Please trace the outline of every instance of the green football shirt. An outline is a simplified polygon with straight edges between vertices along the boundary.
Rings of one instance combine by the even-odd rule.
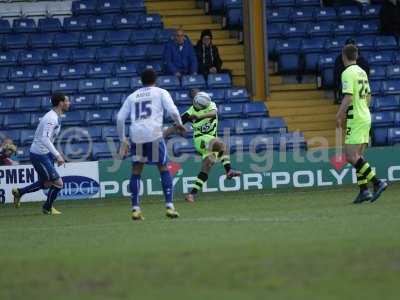
[[[371,123],[371,116],[369,108],[369,104],[367,99],[367,95],[371,94],[370,85],[369,87],[368,77],[365,71],[357,65],[354,64],[347,67],[343,72],[341,76],[342,82],[342,93],[352,95],[352,102],[349,106],[347,112],[347,127],[354,125]]]
[[[193,130],[193,134],[194,138],[201,137],[199,136],[206,135],[211,135],[216,137],[217,135],[217,131],[218,119],[217,117],[215,118],[209,118],[198,120],[192,123]],[[192,106],[187,110],[185,114],[199,116],[203,115],[212,111],[217,111],[217,107],[215,103],[211,101],[207,108],[201,110],[197,110]]]

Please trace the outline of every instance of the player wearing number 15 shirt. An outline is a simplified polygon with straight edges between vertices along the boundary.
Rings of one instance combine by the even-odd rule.
[[[346,133],[344,149],[348,162],[352,164],[356,170],[357,179],[357,183],[361,191],[352,203],[358,204],[367,201],[373,202],[377,200],[383,191],[386,189],[387,185],[384,181],[377,179],[376,175],[367,161],[364,157],[364,152],[369,140],[369,135],[371,127],[371,115],[369,109],[369,104],[371,97],[371,92],[366,72],[356,64],[358,54],[358,50],[355,45],[349,44],[344,47],[342,51],[342,58],[346,68],[342,74],[342,92],[344,97],[336,117],[337,128],[342,128],[346,118]],[[373,182],[374,189],[372,194],[368,189],[368,182]]]
[[[144,71],[141,75],[141,79],[144,87],[139,89],[127,97],[120,110],[117,116],[117,128],[121,144],[120,153],[122,157],[128,154],[130,148],[132,156],[132,175],[130,181],[130,186],[132,205],[132,220],[143,220],[144,218],[139,205],[140,180],[144,164],[150,164],[157,165],[160,173],[162,186],[166,202],[166,216],[170,218],[175,218],[179,216],[173,205],[173,188],[172,179],[167,167],[167,150],[163,136],[163,121],[164,111],[166,111],[175,123],[175,129],[181,134],[185,132],[185,128],[182,124],[181,118],[179,112],[172,99],[168,91],[155,86],[157,77],[155,72],[152,69]],[[129,130],[129,141],[126,136],[125,123],[128,118],[132,121]]]

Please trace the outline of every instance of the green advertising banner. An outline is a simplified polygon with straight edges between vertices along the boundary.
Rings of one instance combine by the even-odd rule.
[[[287,152],[237,153],[231,156],[232,164],[234,168],[242,171],[242,175],[232,180],[226,180],[222,165],[218,162],[212,170],[208,181],[203,187],[203,192],[238,191],[256,189],[270,189],[320,187],[325,187],[356,183],[356,176],[355,171],[350,165],[346,163],[344,155],[334,149],[321,149],[317,150]],[[101,197],[129,196],[129,180],[131,173],[131,166],[130,159],[122,160],[108,160],[99,162],[100,183]],[[379,177],[391,181],[400,181],[400,147],[376,147],[367,149],[365,156],[374,168]],[[177,159],[171,160],[169,167],[171,173],[174,177],[174,186],[176,194],[186,193],[190,191],[201,166],[200,158],[196,156],[183,155]],[[161,183],[157,167],[153,166],[146,166],[142,175],[141,190],[141,195],[162,195]]]

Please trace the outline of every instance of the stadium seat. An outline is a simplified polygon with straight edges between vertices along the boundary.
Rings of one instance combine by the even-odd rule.
[[[70,97],[71,107],[70,109],[78,110],[81,109],[93,109],[91,108],[95,107],[95,95],[82,95],[78,94],[80,95],[71,95]]]
[[[305,7],[313,6],[314,7],[319,7],[321,4],[319,0],[296,0],[295,3],[296,1],[296,6]]]
[[[0,34],[7,34],[11,32],[11,27],[9,21],[4,19],[0,19]]]
[[[360,50],[365,51],[369,51],[374,50],[375,46],[374,39],[368,36],[361,36],[356,39],[356,44],[359,49]]]
[[[363,7],[362,11],[362,15],[365,20],[365,18],[370,19],[374,19],[379,18],[379,14],[381,7],[380,5],[367,5]]]
[[[148,46],[146,45],[138,45],[134,46],[131,46],[125,47],[122,49],[121,56],[122,57],[124,61],[133,61],[144,60],[146,57]]]
[[[131,81],[130,78],[109,78],[105,80],[105,91],[108,93],[118,92],[119,93],[129,92],[130,90]]]
[[[222,73],[220,74],[210,74],[208,75],[207,84],[210,89],[219,88],[230,88],[231,86],[231,79],[228,73]]]
[[[27,112],[36,112],[41,110],[41,97],[22,97],[24,98],[19,98],[15,99],[15,109],[16,111]]]
[[[87,30],[88,26],[88,17],[86,16],[80,16],[76,17],[70,17],[64,18],[63,23],[63,27],[64,31],[69,32],[75,31],[77,32],[81,32]]]
[[[152,43],[155,39],[155,34],[156,32],[152,30],[134,30],[136,31],[132,31],[131,39],[132,43],[137,44],[148,44]]]
[[[162,76],[158,76],[157,81],[157,86],[160,86],[158,87],[166,89],[171,90],[176,90],[180,88],[180,83],[179,78],[173,75],[164,75]]]
[[[296,23],[297,22],[312,22],[314,17],[313,14],[313,8],[305,7],[300,7],[294,9],[291,14],[291,20]]]
[[[12,139],[14,141],[20,141],[20,138],[21,130],[15,129],[13,130],[1,130],[0,133],[0,140],[3,140],[4,137],[8,137]],[[4,115],[0,115],[0,125],[3,125],[3,119]]]
[[[400,79],[400,65],[395,65],[391,66],[387,66],[386,69],[387,78],[390,80],[395,79]]]
[[[92,154],[92,158],[95,160],[99,160],[109,158],[113,157],[112,156],[109,147],[107,143],[99,142],[95,143],[93,143]]]
[[[43,61],[43,57],[45,57],[45,52],[42,51],[44,50],[23,50],[19,52],[18,60],[19,64],[24,65],[34,65],[41,64]]]
[[[90,150],[91,150],[89,146],[90,144],[86,142],[82,142],[84,143],[68,143],[63,145],[61,150],[65,158],[66,156],[67,160],[79,160],[81,161],[90,159],[92,154]]]
[[[86,74],[86,70],[87,66],[84,64],[79,64],[75,65],[65,65],[61,68],[61,72],[60,74],[62,79],[81,79],[85,78]]]
[[[287,132],[289,133],[285,133],[275,136],[276,141],[274,143],[278,144],[279,142],[279,149],[282,150],[290,151],[296,149],[306,149],[307,147],[307,143],[305,139],[303,134],[299,132]]]
[[[23,96],[25,91],[25,83],[3,83],[1,84],[0,85],[0,97],[16,97]]]
[[[301,38],[306,36],[307,32],[307,25],[304,23],[296,23],[294,24],[289,24],[283,25],[282,30],[282,32],[283,36],[289,39],[294,38]]]
[[[248,89],[242,88],[228,88],[230,89],[226,89],[226,93],[225,98],[227,102],[235,103],[236,102],[245,102],[249,100],[249,96],[247,90]]]
[[[9,114],[5,115],[4,120],[4,127],[8,129],[20,128],[24,128],[29,127],[30,123],[30,114],[28,113],[11,113],[13,114]]]
[[[96,52],[96,57],[99,62],[117,62],[121,60],[122,47],[118,46],[113,46],[109,47],[102,47],[97,49]]]
[[[34,96],[49,95],[51,92],[52,91],[51,86],[51,82],[45,81],[31,81],[26,83],[25,92],[27,96]]]
[[[163,23],[162,22],[161,16],[158,14],[148,14],[144,15],[140,15],[138,22],[138,25],[142,28],[146,29],[151,28],[161,28]]]
[[[289,40],[282,40],[277,42],[275,47],[275,51],[280,54],[291,53],[298,53],[300,49],[300,40],[296,39],[291,39]]]
[[[324,22],[322,23],[318,23],[312,24],[314,23],[308,25],[307,31],[308,35],[313,38],[316,37],[326,37],[331,35],[332,31],[332,26],[333,26],[331,22]]]
[[[360,27],[356,21],[344,21],[346,22],[335,23],[337,24],[333,26],[333,32],[335,36],[351,36],[355,34],[356,33],[356,29]]]
[[[286,24],[278,23],[270,23],[272,24],[268,24],[267,29],[268,38],[282,38],[284,37],[283,32],[282,26]]]
[[[131,62],[125,62],[123,63],[118,63],[114,65],[114,72],[116,77],[130,77],[137,76],[138,73],[137,72],[136,64]]]
[[[30,126],[32,128],[36,128],[40,121],[44,115],[46,113],[40,112],[33,112],[31,113]],[[43,99],[45,98],[42,98],[42,105],[43,103]],[[48,111],[47,109],[46,111]]]
[[[76,47],[79,45],[80,41],[80,37],[79,33],[73,32],[58,32],[60,33],[56,33],[54,39],[54,43],[55,47]]]
[[[92,15],[96,13],[96,0],[82,0],[78,1],[73,1],[72,4],[72,11],[73,15]]]
[[[105,37],[105,43],[108,45],[114,46],[115,45],[128,45],[130,42],[131,34],[131,30],[118,30],[120,31],[115,30],[113,31],[108,31]]]
[[[115,141],[119,140],[119,137],[118,132],[116,128],[116,126],[104,126],[100,129],[102,129],[102,140],[104,141],[108,141],[106,140],[111,139]]]
[[[121,99],[125,98],[123,96],[123,95],[118,93],[118,94],[112,93],[114,94],[102,94],[96,95],[95,100],[95,102],[97,107],[102,109],[105,108],[120,108],[121,104]]]
[[[176,104],[177,105],[191,105],[192,103],[192,99],[189,91],[187,90],[179,90],[181,91],[176,91],[172,96],[174,101]]]
[[[259,118],[250,118],[248,119],[239,119],[235,121],[235,125],[234,127],[237,135],[238,134],[247,134],[256,133],[260,131],[261,129],[261,119]]]
[[[261,130],[266,133],[285,133],[287,130],[287,126],[283,118],[275,117],[273,118],[262,118],[261,123]]]
[[[124,29],[138,29],[139,27],[139,23],[138,25],[139,19],[138,15],[134,14],[129,14],[127,15],[118,15],[114,16],[113,20],[113,24],[115,28],[119,30]]]
[[[114,64],[112,63],[99,63],[97,64],[89,64],[87,70],[87,76],[91,78],[103,78],[112,77]]]
[[[339,53],[345,44],[347,37],[343,36],[339,37],[337,37],[329,39],[326,41],[325,48],[327,51],[332,52]]]
[[[26,18],[23,18],[19,19],[14,19],[13,22],[13,30],[14,32],[19,34],[22,33],[29,33],[36,32],[37,30],[36,24],[34,20],[35,19]]]
[[[229,9],[226,14],[226,27],[230,29],[241,29],[243,26],[243,10],[241,9],[235,8],[233,9]]]
[[[252,117],[256,117],[261,116],[266,117],[268,112],[267,113],[267,109],[265,103],[261,101],[257,102],[245,103],[243,106],[243,112],[248,118]]]
[[[376,53],[371,53],[368,58],[368,62],[372,65],[381,65],[386,66],[392,63],[393,59],[393,53],[391,52],[378,52]]]
[[[172,39],[174,34],[174,30],[172,29],[159,29],[156,33],[154,42],[161,43],[163,44],[166,43]]]
[[[5,51],[1,51],[0,54],[0,66],[13,66],[17,63],[18,55],[17,57],[18,53],[17,52],[9,51],[3,52]]]
[[[381,93],[382,89],[382,82],[380,81],[370,81],[369,84],[370,84],[371,94],[374,95],[379,95]]]
[[[54,34],[52,33],[40,33],[36,34],[32,34],[30,37],[30,46],[33,48],[51,48],[53,45],[54,38]]]
[[[70,62],[71,58],[71,53],[69,49],[56,49],[54,50],[48,50],[45,55],[44,57],[45,61],[49,64],[58,64],[62,63],[66,64]]]
[[[8,99],[0,98],[0,112],[3,113],[11,113],[14,109],[14,101],[12,99]],[[0,121],[0,125],[2,124]]]
[[[278,61],[278,73],[283,74],[295,74],[298,72],[299,64],[299,55],[297,54],[283,54],[279,56]]]
[[[200,88],[204,88],[206,85],[206,83],[203,75],[185,75],[183,76],[182,77],[182,87],[183,89]]]
[[[204,91],[211,97],[212,101],[218,104],[221,104],[225,102],[225,90],[223,89],[212,89]]]
[[[29,146],[27,147],[18,147],[15,156],[15,160],[21,162],[28,162],[30,158],[30,148]]]
[[[34,67],[30,66],[25,66],[27,67],[18,67],[10,68],[9,75],[10,82],[11,81],[17,82],[19,81],[23,82],[32,80],[34,71]]]
[[[89,126],[90,125],[110,125],[111,123],[114,112],[114,110],[110,109],[105,109],[101,110],[96,110],[87,112],[86,116],[86,120]]]
[[[97,126],[91,126],[93,127],[79,128],[83,137],[82,141],[83,140],[86,140],[86,136],[89,140],[94,141],[98,141],[102,140],[102,128]]]
[[[236,103],[232,104],[229,104],[219,105],[218,109],[220,118],[222,119],[225,118],[238,118],[243,116],[243,108],[242,104]]]
[[[100,15],[105,14],[116,14],[121,12],[122,10],[122,0],[98,0],[97,3],[97,8],[96,6],[97,11]]]
[[[394,121],[394,126],[398,128],[400,128],[400,112],[395,112]]]
[[[66,94],[72,94],[77,93],[78,89],[78,81],[76,80],[60,80],[58,81],[53,81],[52,84],[52,92],[62,92]]]
[[[57,18],[43,18],[38,20],[38,28],[40,32],[60,32],[62,29],[62,25],[59,19]]]
[[[123,0],[123,2],[122,9],[123,13],[141,13],[145,12],[145,7],[143,1],[139,1]]]
[[[71,59],[73,63],[94,63],[96,60],[96,49],[94,48],[76,48],[71,51]]]
[[[393,50],[398,49],[398,47],[396,39],[394,36],[376,36],[375,41],[375,45],[376,49],[383,50]]]
[[[162,64],[159,62],[153,61],[155,62],[150,62],[142,63],[137,65],[139,75],[140,74],[146,69],[153,69],[157,74],[161,74],[162,72]]]
[[[362,35],[366,35],[368,34],[373,35],[379,32],[379,23],[374,21],[366,21],[362,20],[360,23],[359,30],[359,34]]]
[[[20,135],[20,140],[21,145],[31,145],[33,141],[35,133],[35,130],[33,129],[22,129]]]
[[[400,128],[389,128],[388,131],[388,140],[387,140],[389,145],[391,145],[400,144]]]
[[[130,82],[130,87],[132,91],[134,91],[142,87],[143,87],[143,85],[141,81],[141,78],[139,77],[133,77]]]
[[[4,82],[8,81],[9,77],[9,68],[7,67],[0,67],[0,82]]]
[[[104,79],[82,79],[84,80],[79,80],[78,89],[79,93],[86,94],[96,93],[100,93],[103,92],[104,88]]]
[[[218,135],[221,136],[227,134],[231,135],[235,133],[235,127],[236,121],[239,119],[222,119],[218,124]]]
[[[382,66],[371,66],[370,69],[369,79],[374,80],[385,80],[386,78],[386,68]]]
[[[3,44],[6,49],[24,49],[28,47],[29,37],[29,35],[27,34],[22,33],[18,34],[9,34],[4,36]]]
[[[42,97],[41,105],[41,109],[45,111],[47,111],[51,109],[52,107],[51,100],[49,96],[46,96]],[[38,114],[41,116],[42,114],[43,113]]]
[[[37,66],[35,69],[34,74],[34,78],[37,80],[56,80],[59,78],[60,70],[60,66],[56,65],[52,65],[50,66]]]
[[[325,7],[321,8],[316,8],[314,11],[314,18],[315,18],[317,22],[332,21],[336,21],[336,19],[337,17],[335,8],[331,7]]]
[[[64,126],[82,126],[85,122],[85,112],[83,111],[71,111],[67,113],[61,118],[61,124]]]
[[[148,47],[146,55],[146,58],[149,60],[155,60],[162,59],[164,51],[164,45],[153,45],[150,47]]]
[[[87,25],[89,29],[93,31],[98,30],[112,30],[114,29],[113,16],[111,15],[101,15],[99,16],[91,16],[88,18]]]
[[[194,147],[192,142],[190,140],[184,139],[180,139],[174,142],[172,147],[174,156],[178,157],[182,155],[183,154],[195,154],[197,153]]]
[[[381,97],[374,97],[372,103],[372,108],[374,112],[385,111],[389,111],[400,110],[400,96],[398,95],[389,95],[391,96]]]
[[[93,31],[89,32],[82,32],[80,36],[80,44],[85,47],[94,46],[104,46],[105,34],[105,32],[103,31]]]
[[[400,81],[398,80],[386,80],[388,81],[384,81],[382,87],[384,94],[388,95],[395,94],[400,94]]]
[[[341,6],[337,8],[337,17],[343,20],[352,20],[359,19],[361,14],[360,9],[356,6]]]
[[[292,9],[290,8],[277,8],[279,9],[275,9],[267,10],[267,20],[269,23],[286,22],[288,21],[292,12]]]
[[[372,116],[372,127],[376,128],[377,127],[387,127],[394,126],[395,118],[395,116],[393,112],[375,112],[377,113],[372,113],[371,118]]]
[[[388,144],[388,128],[384,127],[382,128],[374,128],[372,132],[372,142],[374,146],[383,146]]]

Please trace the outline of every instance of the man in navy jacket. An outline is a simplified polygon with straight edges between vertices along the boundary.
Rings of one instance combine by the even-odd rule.
[[[198,69],[198,64],[196,54],[192,45],[189,39],[185,37],[184,31],[181,28],[176,31],[175,38],[166,44],[164,52],[164,56],[165,70],[167,74],[174,75],[180,77],[183,75],[189,75],[196,74]]]

